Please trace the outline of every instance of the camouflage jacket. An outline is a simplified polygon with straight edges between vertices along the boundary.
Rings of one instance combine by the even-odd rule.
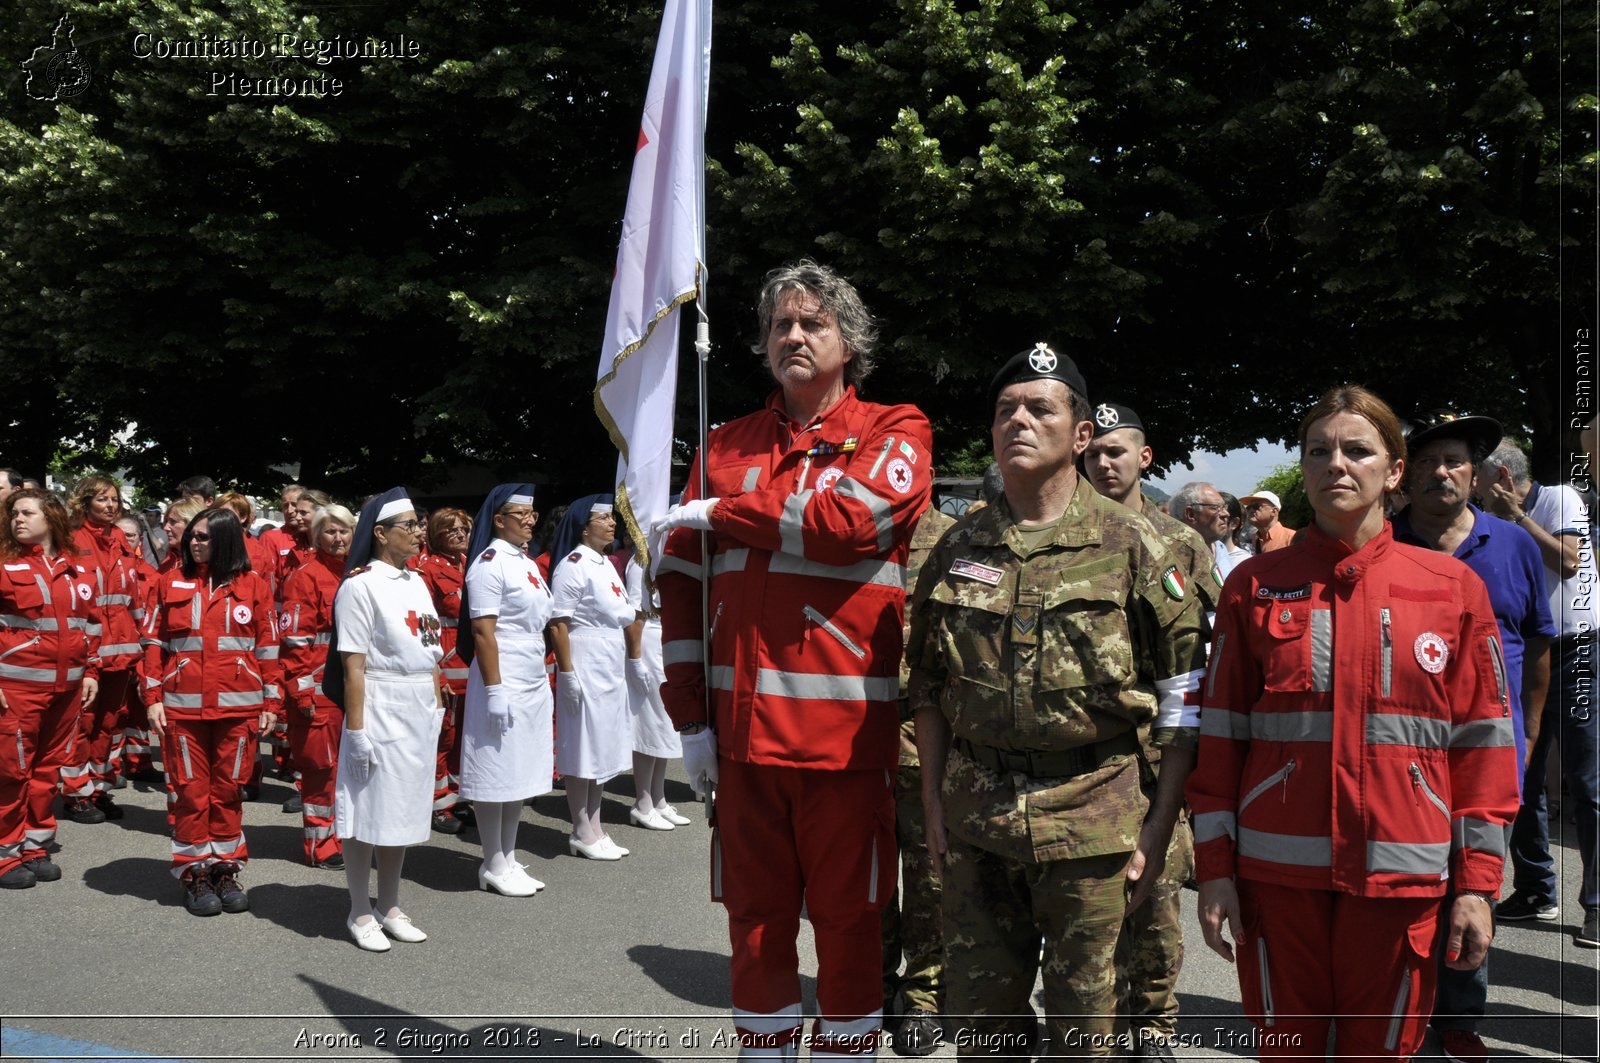
[[[947,829],[963,840],[1018,860],[1034,861],[1131,851],[1147,808],[1134,756],[1115,755],[1082,774],[1054,778],[992,770],[968,757],[961,744],[1049,754],[1129,738],[1139,725],[1152,724],[1155,743],[1194,747],[1199,739],[1195,693],[1204,669],[1205,620],[1196,597],[1187,593],[1179,565],[1146,518],[1100,496],[1081,478],[1053,539],[1029,557],[1004,504],[990,507],[946,533],[922,570],[915,592],[907,654],[911,675],[908,697],[913,711],[936,709],[949,721],[955,743],[947,759],[944,796]]]
[[[956,523],[955,519],[930,505],[919,519],[911,538],[906,569],[906,583],[908,592],[915,587],[922,567],[944,533]],[[899,765],[905,767],[915,767],[919,764],[915,743],[912,714],[907,696],[910,672],[909,665],[903,655],[900,670],[900,701],[901,719]],[[909,631],[910,614],[908,609],[905,625]]]
[[[1203,612],[1214,615],[1220,598],[1222,581],[1217,567],[1215,553],[1193,527],[1169,515],[1158,505],[1144,498],[1142,513],[1155,529],[1177,561],[1185,575],[1188,590],[1198,596]]]

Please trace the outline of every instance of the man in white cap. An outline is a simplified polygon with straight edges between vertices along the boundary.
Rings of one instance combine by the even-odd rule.
[[[1280,520],[1281,503],[1275,492],[1263,490],[1241,499],[1252,525],[1257,529],[1254,544],[1256,554],[1270,552],[1288,546],[1293,540],[1295,530],[1282,524]]]

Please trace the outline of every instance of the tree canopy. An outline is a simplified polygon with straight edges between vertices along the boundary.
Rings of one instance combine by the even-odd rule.
[[[749,346],[755,285],[776,263],[809,254],[853,277],[884,322],[885,350],[867,397],[923,405],[956,472],[985,460],[985,415],[970,402],[1004,356],[1044,338],[1081,362],[1093,394],[1139,408],[1161,463],[1286,436],[1322,388],[1352,379],[1373,385],[1402,411],[1448,405],[1496,415],[1553,455],[1563,420],[1557,366],[1575,326],[1594,326],[1595,10],[1566,0],[1305,3],[1292,10],[1240,3],[867,0],[853,6],[728,2],[716,7],[708,147],[714,422],[751,408],[770,384]],[[114,456],[144,479],[201,473],[264,488],[282,463],[333,487],[406,479],[425,486],[461,460],[592,487],[608,483],[614,458],[589,402],[629,167],[660,10],[658,3],[502,4],[400,0],[336,9],[284,0],[189,4],[168,0],[18,0],[0,54],[27,58],[66,12],[90,74],[80,95],[40,101],[15,76],[0,113],[0,338],[5,462],[39,469],[65,439]],[[143,41],[410,41],[413,53],[321,61],[307,48],[213,59],[144,55]],[[238,95],[238,85],[338,77],[338,94]],[[680,388],[681,432],[692,432],[693,386]]]

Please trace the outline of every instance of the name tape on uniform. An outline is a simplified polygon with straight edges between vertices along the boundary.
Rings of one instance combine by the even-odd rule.
[[[971,578],[992,586],[997,585],[1004,576],[1003,570],[984,565],[973,561],[958,559],[953,562],[949,570],[950,574]]]

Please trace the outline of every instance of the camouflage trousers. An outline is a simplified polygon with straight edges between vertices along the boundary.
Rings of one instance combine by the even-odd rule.
[[[894,1006],[898,992],[900,1008],[906,1011],[917,1009],[942,1013],[942,981],[941,882],[934,874],[927,850],[919,766],[902,764],[898,770],[895,790],[897,839],[899,844],[902,884],[883,911],[883,980],[886,1011]],[[904,973],[899,972],[903,955]]]
[[[1179,815],[1167,853],[1165,866],[1146,902],[1126,915],[1117,949],[1116,962],[1119,990],[1119,1012],[1128,1016],[1134,1038],[1154,1034],[1168,1040],[1176,1034],[1179,1005],[1175,987],[1181,970],[1184,950],[1181,911],[1183,883],[1193,875],[1194,863],[1192,836],[1186,815]]]
[[[951,1039],[962,1058],[1030,1057],[1085,1058],[1118,1055],[1126,1048],[1126,1032],[1117,1030],[1114,956],[1128,896],[1127,853],[1036,863],[1014,862],[951,837],[945,863],[944,892],[946,1012],[957,1019]],[[1042,968],[1048,1042],[1033,1044],[1035,1021],[1029,1000],[1041,962],[1041,938],[1043,943]]]

